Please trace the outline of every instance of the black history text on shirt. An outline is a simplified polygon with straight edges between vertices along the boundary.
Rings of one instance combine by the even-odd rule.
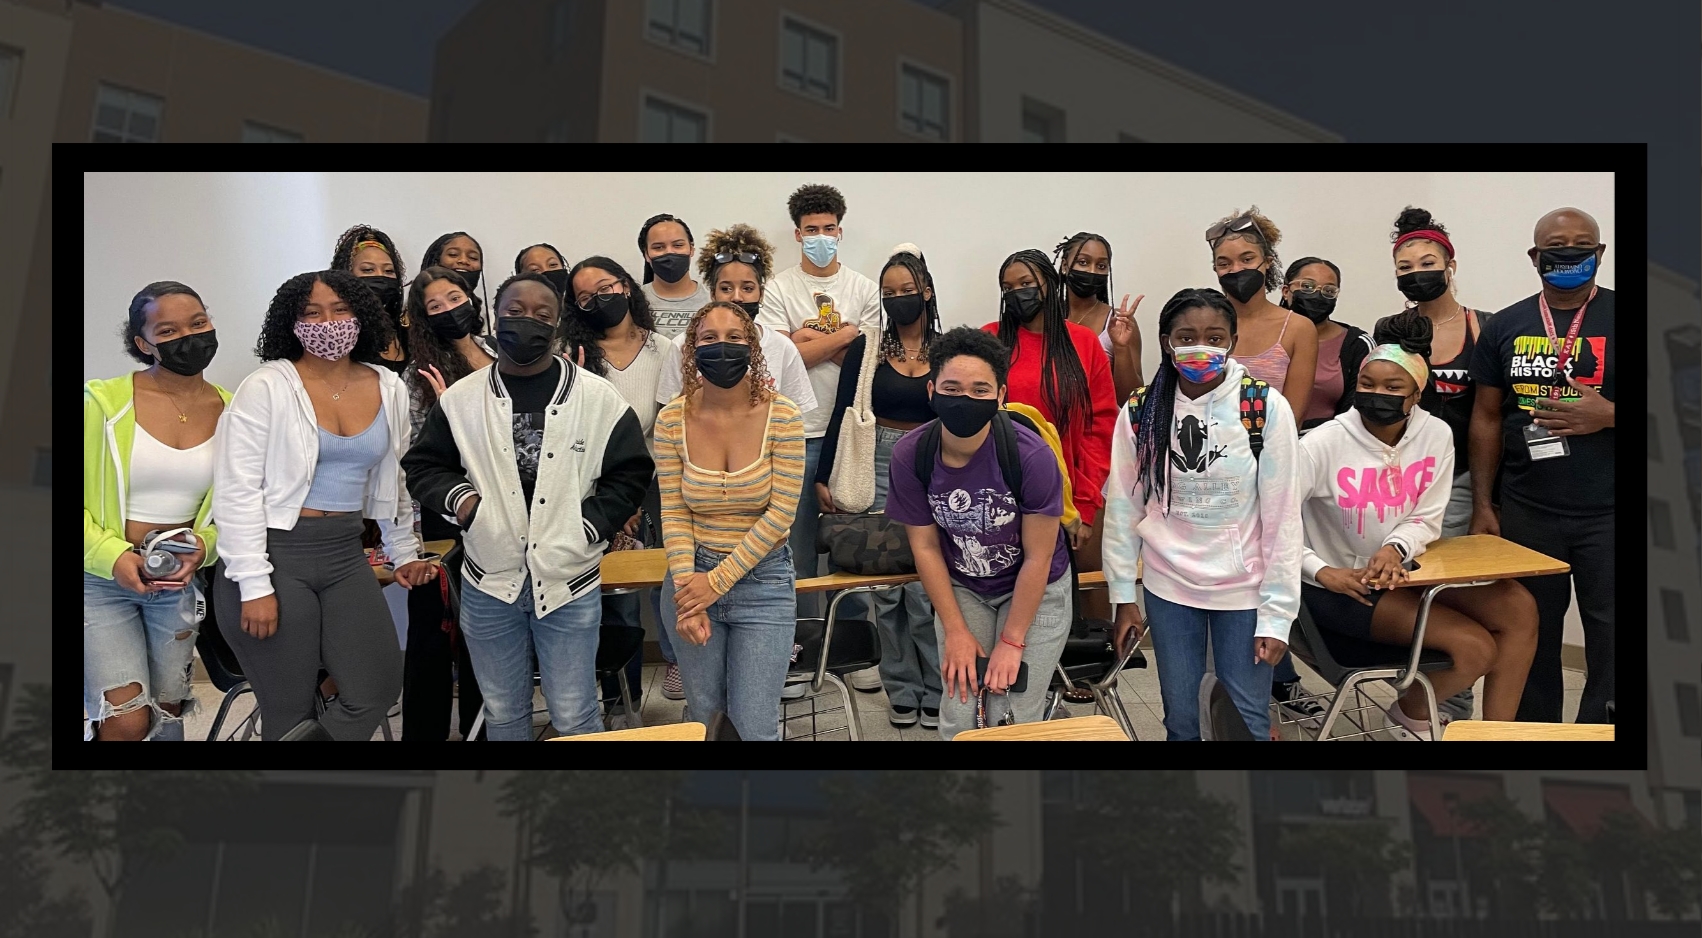
[[[1565,336],[1558,336],[1553,344],[1546,335],[1527,335],[1514,336],[1512,354],[1506,374],[1518,407],[1527,411],[1533,410],[1536,399],[1549,397],[1557,380],[1555,371],[1557,360],[1554,344],[1566,342]],[[1604,369],[1600,366],[1607,358],[1607,336],[1596,335],[1575,337],[1564,373],[1578,383],[1601,389]],[[1560,379],[1560,400],[1575,400],[1581,397],[1581,392]]]

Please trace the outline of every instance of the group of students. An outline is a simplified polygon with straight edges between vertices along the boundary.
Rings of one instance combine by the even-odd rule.
[[[684,219],[660,213],[639,227],[640,279],[604,255],[573,263],[543,242],[521,250],[507,279],[483,291],[483,250],[465,231],[438,237],[410,281],[391,238],[367,225],[343,233],[326,270],[290,277],[271,299],[254,352],[263,362],[232,394],[200,377],[219,346],[212,320],[193,288],[162,280],[136,294],[123,327],[125,349],[147,368],[85,386],[85,709],[95,739],[181,739],[195,638],[208,605],[255,691],[267,740],[315,718],[337,740],[369,739],[401,694],[404,739],[447,739],[456,680],[463,737],[482,706],[489,739],[531,739],[534,672],[555,728],[570,735],[602,728],[594,661],[603,627],[641,628],[639,595],[603,596],[599,563],[608,550],[665,547],[668,575],[653,596],[666,694],[699,720],[724,712],[744,739],[775,739],[800,605],[794,583],[822,571],[816,530],[824,517],[866,511],[904,527],[920,582],[873,596],[882,663],[856,686],[886,691],[892,724],[936,727],[945,739],[977,724],[1040,720],[1045,688],[1072,627],[1071,571],[1104,569],[1119,648],[1151,628],[1169,739],[1199,739],[1198,684],[1210,664],[1257,739],[1268,736],[1272,700],[1303,720],[1320,714],[1301,691],[1285,641],[1303,602],[1321,627],[1392,645],[1411,642],[1418,602],[1401,582],[1436,537],[1489,531],[1592,569],[1577,581],[1590,671],[1579,720],[1602,720],[1612,693],[1613,292],[1593,284],[1605,245],[1587,213],[1562,208],[1538,221],[1530,254],[1542,290],[1492,318],[1455,297],[1456,251],[1445,229],[1419,208],[1402,211],[1392,239],[1396,283],[1410,304],[1366,332],[1332,319],[1343,280],[1335,263],[1312,256],[1280,268],[1277,227],[1255,209],[1233,213],[1205,231],[1219,289],[1183,289],[1158,312],[1159,370],[1143,376],[1137,299],[1112,305],[1110,242],[1090,232],[1004,259],[997,321],[943,332],[935,283],[921,249],[899,244],[873,280],[839,260],[845,199],[833,186],[805,185],[788,198],[800,263],[777,273],[773,247],[748,224],[710,231],[700,247]],[[1437,598],[1424,640],[1454,662],[1430,676],[1439,698],[1471,715],[1470,687],[1483,677],[1485,719],[1560,720],[1559,638],[1570,585],[1555,577],[1449,591]],[[409,593],[405,655],[369,564],[373,546]],[[1429,739],[1428,703],[1416,687],[1388,711],[1396,738]],[[421,539],[456,541],[448,566],[421,555]],[[460,579],[458,615],[450,602],[446,568]]]

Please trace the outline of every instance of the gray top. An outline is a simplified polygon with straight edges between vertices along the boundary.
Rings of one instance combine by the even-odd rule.
[[[643,284],[642,289],[653,311],[657,333],[671,339],[683,332],[692,315],[711,300],[710,287],[700,282],[696,290],[690,296],[678,299],[669,299],[658,296],[652,283]]]

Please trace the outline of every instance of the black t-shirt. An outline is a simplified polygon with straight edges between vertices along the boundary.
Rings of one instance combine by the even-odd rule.
[[[513,404],[513,434],[518,472],[528,510],[533,497],[544,430],[546,408],[557,389],[561,376],[561,362],[552,356],[551,367],[536,375],[520,376],[499,372]]]
[[[1561,515],[1584,515],[1610,510],[1614,507],[1615,430],[1610,428],[1586,435],[1566,437],[1570,448],[1569,456],[1532,462],[1522,429],[1530,425],[1535,399],[1548,396],[1550,388],[1559,380],[1564,400],[1575,400],[1582,396],[1554,374],[1555,355],[1540,316],[1537,294],[1502,310],[1487,323],[1478,341],[1470,370],[1472,382],[1503,389],[1502,423],[1503,435],[1502,478],[1504,497]],[[1567,371],[1581,384],[1592,387],[1610,401],[1616,399],[1615,338],[1615,292],[1602,287],[1588,307]],[[1557,341],[1563,342],[1577,310],[1551,309]]]

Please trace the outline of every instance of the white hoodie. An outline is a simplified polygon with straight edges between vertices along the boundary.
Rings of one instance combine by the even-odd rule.
[[[1144,555],[1143,585],[1166,600],[1198,609],[1226,611],[1257,609],[1256,635],[1285,641],[1298,611],[1302,536],[1297,485],[1299,454],[1294,416],[1281,394],[1272,389],[1266,397],[1267,416],[1262,454],[1256,462],[1239,413],[1244,366],[1230,359],[1221,385],[1195,401],[1177,391],[1172,414],[1170,463],[1166,468],[1168,509],[1156,498],[1146,502],[1127,404],[1115,424],[1103,526],[1103,564],[1112,603],[1137,601],[1137,562]],[[1153,408],[1149,399],[1142,419],[1150,419]]]
[[[1394,543],[1409,559],[1421,555],[1438,536],[1449,497],[1455,459],[1452,432],[1445,422],[1414,406],[1404,432],[1392,449],[1373,437],[1354,408],[1311,430],[1300,443],[1302,506],[1305,540],[1302,570],[1305,581],[1317,586],[1316,574],[1325,567],[1352,569],[1364,567],[1380,547]]]

